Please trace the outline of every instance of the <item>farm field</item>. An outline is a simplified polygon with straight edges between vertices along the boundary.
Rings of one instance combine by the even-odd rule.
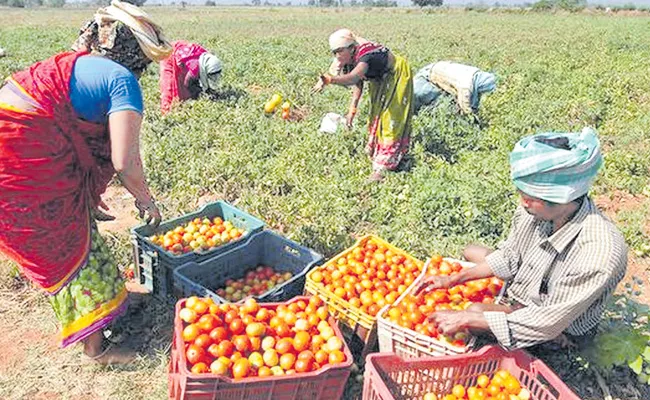
[[[650,304],[650,254],[642,252],[650,243],[650,39],[649,16],[630,17],[595,14],[492,13],[455,11],[428,13],[409,9],[215,8],[145,8],[163,27],[168,38],[200,42],[224,61],[223,89],[217,98],[187,102],[165,117],[159,115],[158,68],[152,65],[141,79],[146,107],[142,136],[143,156],[148,180],[166,219],[194,210],[201,204],[222,198],[264,220],[272,229],[329,257],[351,245],[358,236],[372,232],[422,259],[434,253],[458,257],[465,244],[475,241],[494,246],[506,233],[517,198],[509,179],[508,153],[519,138],[536,132],[578,130],[590,125],[598,130],[606,160],[592,193],[597,203],[618,225],[631,247],[627,279],[635,302]],[[45,297],[16,276],[13,266],[0,262],[0,399],[165,399],[167,391],[167,372],[172,310],[146,296],[138,296],[128,314],[114,329],[115,335],[142,354],[135,364],[124,368],[105,368],[82,363],[80,347],[58,350],[55,317]],[[346,112],[350,93],[342,87],[329,87],[319,96],[309,92],[318,75],[329,67],[328,34],[341,27],[348,27],[367,39],[379,41],[408,60],[414,70],[442,58],[470,64],[497,75],[497,90],[483,98],[477,121],[458,114],[451,98],[442,98],[435,107],[423,109],[414,121],[408,170],[388,175],[382,184],[369,182],[370,163],[364,152],[368,99],[365,93],[354,128],[331,134],[318,133],[319,121],[328,112]],[[91,17],[95,9],[19,10],[0,8],[0,45],[8,55],[0,60],[0,73],[3,77],[69,47],[83,22]],[[137,222],[132,202],[116,184],[107,192],[107,202],[119,220],[102,226],[122,266],[130,264],[131,251],[128,230]],[[615,371],[607,380],[611,393],[622,399],[641,399],[650,393],[627,371]],[[263,114],[263,104],[277,92],[299,107],[304,119],[290,122]],[[604,398],[591,375],[583,375],[575,365],[565,365],[562,371],[583,399]],[[347,395],[352,399],[359,388],[351,384]]]

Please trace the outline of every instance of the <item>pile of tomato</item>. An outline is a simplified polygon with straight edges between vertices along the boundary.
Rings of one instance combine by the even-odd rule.
[[[310,274],[310,279],[336,296],[349,302],[351,306],[357,308],[373,317],[377,315],[381,308],[388,304],[392,304],[417,278],[423,267],[423,263],[389,249],[384,245],[372,239],[370,239]]]
[[[530,400],[531,394],[527,389],[522,387],[518,379],[512,375],[508,370],[497,370],[491,379],[485,374],[478,376],[476,386],[466,387],[459,384],[453,387],[451,393],[442,396],[438,396],[433,393],[427,393],[422,400],[522,400]]]
[[[389,308],[384,316],[393,323],[433,338],[441,336],[434,323],[428,321],[427,317],[435,311],[444,310],[464,310],[474,303],[493,303],[501,290],[503,282],[496,278],[486,278],[471,281],[445,289],[438,289],[427,293],[409,294],[402,299],[399,304]],[[428,275],[439,275],[448,276],[459,272],[463,268],[460,263],[445,260],[439,255],[434,255],[431,259],[427,272]],[[443,337],[456,346],[465,346],[467,337],[466,332],[460,332],[452,337]]]
[[[159,235],[154,235],[149,239],[152,243],[161,247],[166,251],[175,255],[179,255],[192,252],[202,252],[209,251],[221,245],[238,239],[248,233],[243,229],[237,228],[228,220],[224,221],[221,217],[216,217],[211,220],[208,218],[196,218],[190,221],[186,224],[175,228]]]
[[[237,280],[229,279],[225,281],[223,286],[216,290],[216,294],[225,299],[231,302],[237,302],[249,296],[257,296],[261,295],[275,287],[284,283],[293,277],[292,272],[281,272],[275,271],[272,267],[260,265],[246,272],[245,276]]]
[[[346,361],[343,341],[335,332],[329,321],[328,309],[318,296],[307,298],[298,298],[274,308],[258,304],[255,299],[249,298],[242,305],[228,304],[216,304],[209,298],[189,297],[177,316],[184,322],[181,334],[184,344],[185,355],[192,374],[212,374],[239,379],[250,377],[266,377],[305,373],[318,370],[324,366],[340,364]]]

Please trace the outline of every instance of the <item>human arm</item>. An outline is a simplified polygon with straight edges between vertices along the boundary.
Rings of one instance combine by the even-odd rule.
[[[517,348],[527,347],[551,340],[557,337],[596,303],[596,306],[593,310],[599,317],[603,307],[597,304],[613,291],[617,283],[625,272],[619,273],[620,277],[616,279],[604,269],[589,268],[586,264],[584,269],[576,273],[571,273],[558,279],[548,300],[540,304],[532,304],[507,314],[500,312],[485,312],[483,315],[488,324],[490,329],[499,342],[506,347]]]
[[[140,113],[130,110],[112,112],[109,116],[109,131],[111,142],[111,157],[113,166],[125,188],[135,197],[141,219],[147,213],[147,223],[158,225],[161,219],[160,213],[149,191],[144,175],[143,166],[140,156],[139,139],[142,117]]]
[[[352,89],[352,97],[349,110],[346,116],[346,124],[348,128],[351,128],[353,120],[356,115],[358,108],[358,104],[362,95],[363,91],[363,82],[358,82]]]
[[[466,268],[453,275],[445,276],[435,275],[427,276],[422,282],[417,291],[429,292],[441,288],[448,288],[472,280],[496,276],[503,280],[509,280],[513,278],[518,268],[519,260],[519,256],[516,246],[524,211],[519,207],[515,212],[507,239],[500,243],[497,249],[485,256],[485,261],[478,263],[474,268]]]
[[[439,275],[430,275],[425,278],[416,292],[428,293],[437,289],[441,289],[448,288],[472,280],[490,277],[494,275],[492,268],[487,263],[483,262],[478,264],[474,267],[470,268],[465,268],[457,273],[452,275],[445,276]]]
[[[183,84],[188,91],[190,96],[190,98],[194,99],[198,98],[202,90],[202,89],[199,83],[199,79],[195,76],[194,76],[188,71],[187,71],[183,80]]]
[[[326,85],[333,84],[348,86],[356,85],[360,83],[365,79],[365,75],[368,69],[368,64],[364,62],[359,62],[353,70],[346,74],[334,76],[327,73],[320,76],[317,82],[312,89],[312,93],[317,93],[323,90]]]

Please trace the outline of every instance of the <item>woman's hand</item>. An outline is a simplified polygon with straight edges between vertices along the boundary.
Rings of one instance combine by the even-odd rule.
[[[109,211],[110,210],[108,206],[100,199],[100,200],[96,209],[92,210],[92,216],[95,220],[103,222],[107,221],[111,221],[115,220],[115,217],[100,210],[100,208],[104,210]]]
[[[321,76],[319,76],[317,83],[312,87],[311,92],[312,93],[319,93],[323,90],[326,85],[325,79],[324,78],[322,74]]]
[[[142,203],[136,200],[135,205],[139,212],[139,218],[145,220],[146,224],[156,227],[160,224],[162,218],[160,212],[153,199],[149,200],[149,201]]]
[[[357,112],[351,111],[350,110],[346,116],[346,127],[349,129],[353,128],[352,127],[353,121],[355,117],[356,113]]]
[[[327,74],[320,75],[318,82],[315,84],[311,91],[313,93],[318,93],[322,91],[326,85],[328,85],[332,83],[332,76],[326,73]]]

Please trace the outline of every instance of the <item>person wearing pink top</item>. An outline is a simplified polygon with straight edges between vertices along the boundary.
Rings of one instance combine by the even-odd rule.
[[[222,64],[220,60],[199,44],[191,43],[184,41],[175,41],[173,45],[173,52],[171,56],[160,63],[160,71],[161,111],[164,115],[169,112],[175,102],[197,98],[201,92],[215,91],[222,73]]]

